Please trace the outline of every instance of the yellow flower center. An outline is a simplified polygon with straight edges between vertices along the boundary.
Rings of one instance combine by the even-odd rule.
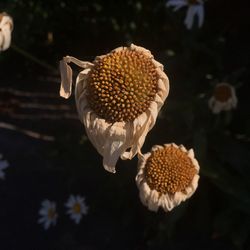
[[[188,187],[192,181],[193,178],[197,172],[191,160],[186,153],[172,145],[170,146],[164,146],[164,148],[153,151],[151,155],[148,159],[146,163],[146,169],[145,175],[147,183],[152,190],[154,189],[161,194],[169,193],[173,194],[177,192],[184,191],[186,187]]]
[[[49,208],[48,211],[48,218],[52,220],[56,215],[56,211],[52,208]]]
[[[156,68],[151,59],[140,52],[124,48],[122,51],[114,52],[96,60],[95,65],[90,74],[88,85],[88,93],[87,97],[91,108],[94,110],[97,115],[111,123],[122,121],[131,121],[147,110],[151,102],[154,100],[157,90],[158,75],[156,71]]]
[[[216,86],[214,91],[214,95],[215,99],[222,102],[226,102],[228,100],[232,97],[232,91],[230,87],[226,85],[218,85],[220,86]]]
[[[73,212],[77,214],[81,213],[81,205],[79,203],[75,203],[72,208],[72,210],[75,211]]]

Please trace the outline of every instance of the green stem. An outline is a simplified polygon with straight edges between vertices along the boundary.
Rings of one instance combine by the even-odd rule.
[[[11,47],[11,48],[25,57],[34,62],[45,68],[54,72],[58,72],[58,70],[52,66],[48,64],[48,63],[41,60],[32,55],[26,51],[20,48],[14,44],[12,42]]]

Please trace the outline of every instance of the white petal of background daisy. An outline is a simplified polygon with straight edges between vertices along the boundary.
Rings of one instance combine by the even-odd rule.
[[[198,23],[198,27],[201,28],[203,24],[204,20],[204,4],[203,0],[171,0],[167,2],[166,6],[169,7],[174,7],[174,11],[176,11],[185,6],[189,6],[188,7],[184,23],[187,28],[187,29],[191,29],[193,26],[195,18],[197,17]]]
[[[190,197],[194,193],[198,186],[199,174],[199,165],[194,156],[194,153],[192,149],[188,150],[182,145],[178,146],[173,143],[169,144],[162,146],[157,145],[152,148],[151,152],[139,156],[138,171],[136,178],[136,182],[139,189],[139,195],[142,202],[150,211],[157,211],[161,207],[167,212],[171,210]]]
[[[40,210],[39,211],[39,215],[42,217],[38,219],[38,223],[41,224],[43,224],[43,226],[45,230],[49,229],[50,225],[51,225],[55,226],[57,221],[58,215],[56,211],[56,203],[52,201],[50,201],[46,199],[47,200],[42,201]]]
[[[71,194],[68,200],[65,204],[66,207],[68,208],[67,213],[73,221],[75,221],[76,224],[79,224],[81,220],[83,215],[87,215],[88,209],[88,208],[85,203],[85,198],[81,196],[77,195],[76,196],[72,195]]]
[[[9,167],[9,162],[6,160],[2,160],[3,157],[1,153],[0,156],[0,179],[5,179],[5,174],[3,170]]]
[[[215,86],[214,91],[212,96],[209,100],[208,103],[209,107],[212,111],[214,114],[218,114],[223,111],[228,111],[237,107],[237,102],[238,102],[235,90],[233,86],[227,83],[220,83]]]
[[[169,0],[166,4],[167,7],[174,7],[174,9],[172,10],[176,11],[183,7],[188,5],[188,2],[185,0]]]
[[[120,47],[103,56],[98,56],[93,63],[87,62],[83,62],[73,57],[67,56],[60,61],[61,78],[62,78],[60,93],[62,97],[68,98],[71,94],[72,78],[72,71],[68,64],[72,62],[85,69],[77,76],[75,93],[76,103],[80,119],[84,123],[87,134],[90,140],[97,150],[103,157],[103,165],[106,170],[115,173],[115,166],[120,156],[124,160],[131,159],[138,153],[144,142],[147,134],[155,124],[158,113],[168,95],[169,89],[169,82],[167,77],[163,70],[163,65],[156,61],[150,51],[138,46],[132,44],[130,47]]]
[[[7,13],[3,12],[4,13],[0,13],[0,52],[8,49],[11,43],[11,35],[13,28],[13,21],[12,19]]]

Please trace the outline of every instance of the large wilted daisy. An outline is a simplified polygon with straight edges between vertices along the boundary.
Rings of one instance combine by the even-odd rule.
[[[13,29],[13,21],[12,19],[7,13],[3,12],[4,13],[0,13],[0,52],[8,49],[10,45],[11,41],[11,33]]]
[[[210,108],[214,114],[217,114],[221,112],[222,111],[228,111],[234,108],[236,108],[237,104],[237,99],[234,87],[231,85],[227,83],[220,83],[215,86],[213,94],[208,103]]]
[[[174,7],[174,11],[176,11],[185,6],[189,6],[188,7],[185,20],[184,19],[184,23],[187,28],[187,29],[191,29],[193,25],[195,17],[197,17],[198,21],[198,25],[199,29],[203,24],[204,20],[204,4],[203,0],[169,0],[166,5],[168,7]]]
[[[194,153],[192,149],[188,150],[182,145],[178,146],[173,143],[167,144],[163,146],[155,145],[150,152],[143,155],[139,155],[138,172],[136,178],[136,182],[139,189],[140,197],[143,204],[148,207],[148,210],[157,211],[159,207],[162,207],[166,212],[171,210],[190,197],[195,191],[198,185],[199,175],[199,165],[194,156]]]
[[[138,46],[132,44],[130,47],[120,47],[105,55],[97,56],[93,63],[81,61],[73,57],[67,56],[60,62],[60,67],[62,80],[61,84],[60,95],[66,98],[70,97],[72,82],[72,71],[68,64],[72,62],[85,69],[77,76],[75,93],[76,103],[80,119],[84,123],[89,139],[98,151],[103,157],[103,164],[105,169],[114,173],[117,160],[121,157],[123,159],[130,159],[136,155],[142,146],[146,136],[149,131],[155,124],[158,113],[164,102],[169,92],[169,82],[167,77],[163,70],[163,65],[156,61],[150,51]]]

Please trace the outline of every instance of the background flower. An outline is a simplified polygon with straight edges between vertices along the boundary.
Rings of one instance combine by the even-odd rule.
[[[8,49],[10,45],[11,41],[11,33],[13,29],[13,21],[12,19],[7,13],[3,12],[4,13],[0,13],[0,52]]]
[[[193,26],[195,18],[197,17],[198,23],[198,27],[201,28],[203,24],[204,20],[204,5],[203,0],[169,0],[166,5],[168,7],[174,7],[174,11],[176,11],[185,6],[189,6],[188,7],[184,23],[186,25],[187,29],[191,29]]]
[[[145,140],[147,134],[155,124],[158,113],[168,95],[169,89],[169,82],[162,65],[154,59],[150,51],[142,47],[132,44],[127,47],[120,47],[103,56],[98,56],[93,63],[79,61],[78,59],[69,56],[65,57],[60,61],[61,81],[60,96],[68,98],[71,92],[72,78],[72,71],[67,63],[73,62],[85,69],[77,76],[75,94],[77,107],[80,119],[84,123],[86,131],[90,140],[97,150],[103,157],[103,165],[106,170],[115,173],[115,167],[119,157],[124,160],[133,158],[140,150]]]
[[[234,108],[236,108],[238,102],[234,87],[231,85],[227,83],[220,83],[215,86],[213,94],[209,100],[208,104],[213,113],[216,114],[220,113],[222,111],[228,111]]]
[[[68,208],[67,213],[73,221],[75,221],[76,224],[79,224],[82,218],[82,215],[87,215],[88,209],[88,208],[85,203],[85,198],[78,195],[74,196],[75,195],[70,195],[70,196],[66,204],[64,205]]]
[[[2,160],[3,157],[1,153],[0,155],[0,179],[4,179],[5,178],[5,174],[3,170],[7,168],[8,166],[9,168],[9,164],[7,160]]]
[[[41,224],[43,224],[44,229],[47,230],[51,225],[55,226],[57,221],[58,214],[56,212],[56,203],[52,201],[46,200],[45,200],[41,203],[41,207],[39,211],[39,215],[42,217],[38,219],[38,223]]]
[[[13,17],[15,24],[13,35],[14,44],[19,47],[56,68],[56,73],[38,64],[11,48],[0,55],[0,151],[10,163],[10,168],[6,169],[6,181],[0,181],[0,230],[1,250],[18,249],[42,250],[47,249],[113,249],[125,250],[130,249],[227,250],[247,249],[250,244],[250,214],[249,192],[250,188],[250,153],[249,140],[250,136],[249,105],[250,40],[249,31],[250,24],[249,13],[249,1],[205,1],[205,22],[201,29],[195,29],[190,33],[183,24],[187,6],[174,13],[172,8],[165,8],[166,1],[115,1],[45,0],[41,1],[29,0],[6,0],[0,2],[0,10],[4,10]],[[87,139],[86,132],[79,121],[74,99],[66,100],[58,96],[59,79],[58,62],[64,54],[76,55],[83,61],[93,61],[96,55],[106,54],[114,48],[123,44],[129,46],[131,42],[150,49],[156,60],[162,63],[166,69],[171,85],[170,93],[161,110],[162,116],[157,118],[156,124],[148,134],[142,149],[143,153],[149,152],[153,145],[174,141],[193,149],[201,167],[199,185],[195,193],[190,200],[183,202],[166,214],[161,208],[156,214],[144,207],[138,197],[139,192],[134,181],[137,171],[137,157],[129,161],[118,161],[118,174],[112,175],[102,170],[102,158]],[[217,116],[212,115],[207,103],[216,82],[227,82],[236,88],[238,104],[234,112],[223,112]],[[88,216],[83,216],[81,223],[77,226],[64,212],[64,203],[71,193],[84,195],[91,206]],[[54,197],[60,219],[55,227],[44,234],[42,224],[37,224],[39,204],[45,197]],[[79,73],[79,68],[71,64],[74,77]],[[53,43],[48,43],[48,31],[53,33]]]

